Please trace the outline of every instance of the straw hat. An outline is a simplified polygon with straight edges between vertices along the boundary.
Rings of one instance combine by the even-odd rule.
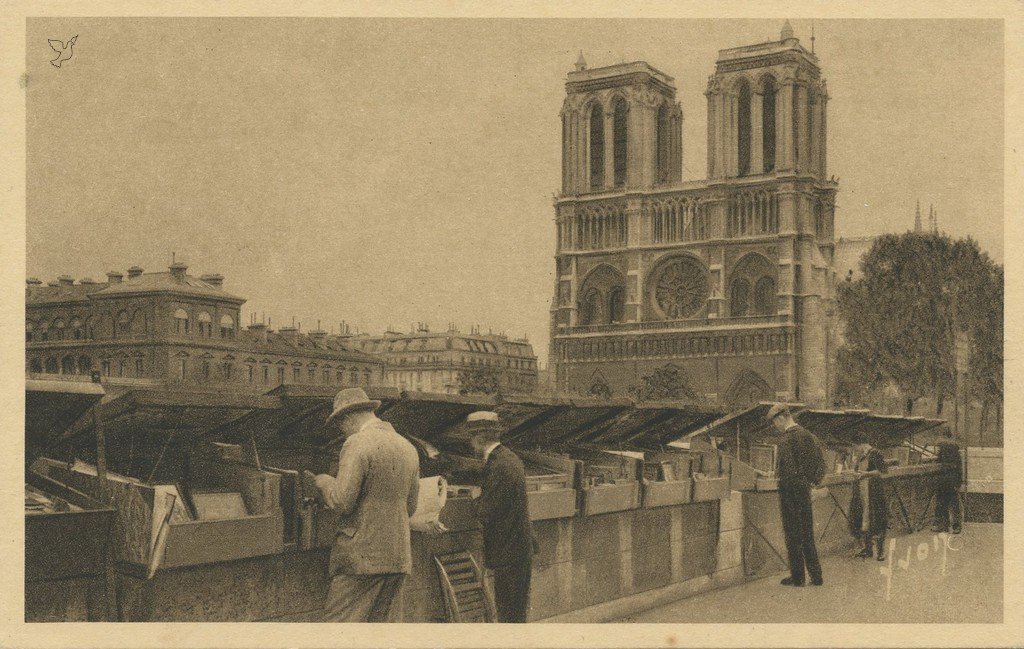
[[[363,389],[359,388],[348,388],[340,391],[336,396],[333,403],[333,411],[327,419],[328,423],[332,421],[337,417],[353,412],[366,410],[375,411],[382,403],[378,400],[371,400]]]
[[[787,415],[791,415],[788,405],[784,403],[776,403],[767,411],[766,417],[769,421],[773,421],[778,416],[783,414]]]

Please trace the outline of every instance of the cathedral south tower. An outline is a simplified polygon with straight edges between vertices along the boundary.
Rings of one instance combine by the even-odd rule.
[[[793,400],[822,406],[829,401],[834,303],[833,231],[836,185],[826,177],[827,92],[817,58],[796,40],[787,22],[778,40],[721,51],[707,86],[707,180],[682,181],[682,115],[673,78],[641,61],[588,70],[582,56],[568,76],[562,115],[562,184],[555,202],[557,235],[556,282],[551,313],[551,361],[559,393],[620,397],[641,396],[654,377],[672,376],[677,397],[738,408],[760,400]]]

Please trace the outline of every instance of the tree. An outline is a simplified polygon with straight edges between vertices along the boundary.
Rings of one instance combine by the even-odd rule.
[[[665,401],[685,399],[694,401],[698,398],[689,385],[684,373],[675,364],[667,364],[656,369],[650,374],[642,377],[640,385],[633,388],[632,392],[638,401]]]
[[[502,375],[498,369],[490,367],[480,367],[461,370],[458,375],[459,394],[463,395],[474,394],[483,394],[488,395],[501,393]]]
[[[953,396],[956,384],[954,343],[957,331],[968,333],[975,356],[971,373],[973,391],[981,391],[991,399],[1002,398],[1002,270],[971,239],[953,240],[947,235],[908,233],[880,236],[861,260],[862,278],[839,285],[838,307],[845,324],[845,344],[839,351],[839,397],[848,403],[861,401],[886,388],[896,388],[903,397],[905,409],[909,415],[916,400],[929,395],[935,398],[939,415],[945,398]]]

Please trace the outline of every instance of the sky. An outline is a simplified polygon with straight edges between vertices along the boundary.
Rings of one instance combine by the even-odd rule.
[[[221,272],[227,291],[248,299],[242,313],[269,317],[274,328],[296,321],[305,329],[337,329],[342,320],[363,331],[408,330],[414,322],[444,330],[448,323],[529,338],[542,362],[546,361],[555,246],[553,197],[560,185],[560,117],[565,78],[582,49],[590,68],[642,59],[675,78],[684,114],[683,178],[698,181],[706,174],[706,84],[720,49],[778,39],[779,20],[435,19],[29,18],[27,32],[27,274],[50,282],[60,274],[103,280],[107,271],[138,265],[149,271],[166,271],[173,254],[196,274]],[[839,181],[835,236],[852,237],[911,229],[916,201],[937,208],[940,228],[954,236],[973,236],[998,263],[1003,261],[1003,30],[1001,21],[927,20],[815,20],[815,47],[829,87],[828,166]],[[77,35],[73,58],[56,69],[47,39]],[[792,20],[796,35],[809,49],[811,21]]]

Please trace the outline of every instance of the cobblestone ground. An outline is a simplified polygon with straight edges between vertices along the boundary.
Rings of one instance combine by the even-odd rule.
[[[1003,618],[1003,526],[999,524],[965,524],[962,534],[954,536],[937,535],[929,531],[895,537],[895,550],[885,562],[842,556],[826,557],[823,563],[825,585],[818,587],[786,587],[779,584],[783,574],[682,600],[618,620],[624,622],[770,623],[775,622],[842,623],[882,622],[887,623],[1000,623]]]

